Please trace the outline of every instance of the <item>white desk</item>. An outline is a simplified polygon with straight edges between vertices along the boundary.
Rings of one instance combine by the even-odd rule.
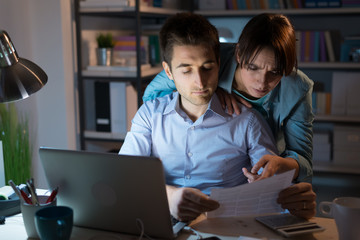
[[[199,217],[191,226],[203,237],[213,236],[215,235],[224,240],[235,240],[242,236],[262,238],[266,237],[269,240],[281,239],[282,240],[338,240],[337,228],[333,219],[321,218],[314,218],[311,220],[326,228],[324,232],[307,235],[302,235],[295,238],[284,238],[261,224],[255,221],[253,217],[226,218],[222,219],[207,219],[204,217]],[[133,236],[89,229],[74,226],[73,229],[71,239],[82,240],[113,240],[138,239],[138,236]],[[19,214],[8,218],[7,217],[5,225],[0,225],[0,236],[1,240],[24,240],[28,238],[23,224],[22,215]],[[189,232],[183,232],[176,240],[192,239],[196,239],[196,235],[192,234]]]

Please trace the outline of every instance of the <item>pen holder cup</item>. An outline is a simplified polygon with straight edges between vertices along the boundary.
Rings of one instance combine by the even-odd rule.
[[[29,238],[35,238],[39,239],[38,233],[37,233],[35,225],[35,214],[38,210],[51,206],[56,206],[56,198],[51,202],[50,203],[46,203],[46,202],[49,197],[50,196],[40,196],[42,195],[38,196],[39,204],[41,205],[32,205],[28,204],[23,201],[21,201],[20,206],[22,214],[24,224],[26,232]]]

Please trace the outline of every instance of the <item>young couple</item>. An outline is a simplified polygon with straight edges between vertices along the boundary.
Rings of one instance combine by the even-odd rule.
[[[190,13],[181,13],[167,19],[160,32],[160,41],[163,54],[163,63],[164,71],[157,76],[147,88],[144,97],[145,101],[133,119],[131,127],[120,150],[120,154],[157,156],[162,160],[166,176],[167,190],[171,214],[176,218],[183,221],[193,220],[202,213],[219,208],[219,203],[208,197],[212,187],[230,187],[262,179],[295,168],[294,182],[299,182],[284,190],[279,194],[278,203],[293,214],[309,219],[315,215],[316,196],[310,183],[312,174],[312,124],[311,101],[312,81],[301,72],[297,70],[294,29],[286,17],[276,14],[262,14],[255,17],[246,25],[236,45],[220,46],[217,30],[202,16]],[[219,86],[236,97],[230,98]],[[243,104],[236,104],[235,98]]]

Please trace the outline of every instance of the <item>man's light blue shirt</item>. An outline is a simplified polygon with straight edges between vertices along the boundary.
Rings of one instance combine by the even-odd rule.
[[[247,182],[247,178],[242,173],[242,167],[249,169],[265,154],[277,154],[276,145],[268,125],[256,111],[243,107],[240,115],[229,115],[223,109],[216,95],[211,98],[207,111],[199,118],[194,123],[179,106],[179,93],[174,93],[143,103],[132,121],[132,126],[126,137],[119,154],[132,155],[155,156],[161,159],[164,167],[167,185],[181,187],[190,187],[199,189],[208,195],[213,187],[233,187]]]

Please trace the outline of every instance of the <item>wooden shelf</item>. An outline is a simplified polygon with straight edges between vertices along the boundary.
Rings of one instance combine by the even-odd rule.
[[[360,165],[358,166],[349,166],[334,164],[330,162],[326,163],[324,162],[322,163],[314,161],[313,164],[313,168],[314,172],[330,172],[337,173],[356,174],[360,174]]]
[[[360,123],[360,116],[346,116],[328,115],[315,115],[315,121],[320,122],[327,122],[344,123]]]
[[[80,8],[80,14],[84,15],[91,14],[107,14],[111,13],[124,14],[126,15],[130,13],[136,14],[135,13],[136,10],[135,7],[129,6],[131,7],[95,7],[83,8],[85,7]],[[181,10],[173,9],[169,9],[156,7],[140,6],[139,13],[143,15],[148,15],[155,16],[153,15],[166,16],[173,15],[177,13],[183,11]]]
[[[287,15],[332,15],[336,14],[337,15],[342,14],[340,15],[359,14],[360,12],[360,8],[302,8],[300,9],[267,9],[245,10],[247,9],[241,10],[210,10],[196,11],[194,12],[205,16],[214,17],[234,17],[247,16],[251,16],[266,12],[269,13],[279,13]]]
[[[105,140],[123,141],[125,139],[126,133],[121,133],[103,132],[93,131],[89,130],[85,130],[84,133],[84,137],[88,139]]]
[[[316,69],[347,69],[360,70],[360,63],[354,62],[300,62],[299,64],[299,68]]]
[[[82,70],[82,75],[85,77],[136,77],[137,71],[136,73],[136,68],[129,68],[129,70],[128,71],[124,70],[123,71],[113,70],[104,71],[90,70]],[[162,71],[163,68],[160,66],[158,67],[153,67],[149,69],[143,70],[141,72],[141,77],[144,77],[153,76],[157,74]]]

